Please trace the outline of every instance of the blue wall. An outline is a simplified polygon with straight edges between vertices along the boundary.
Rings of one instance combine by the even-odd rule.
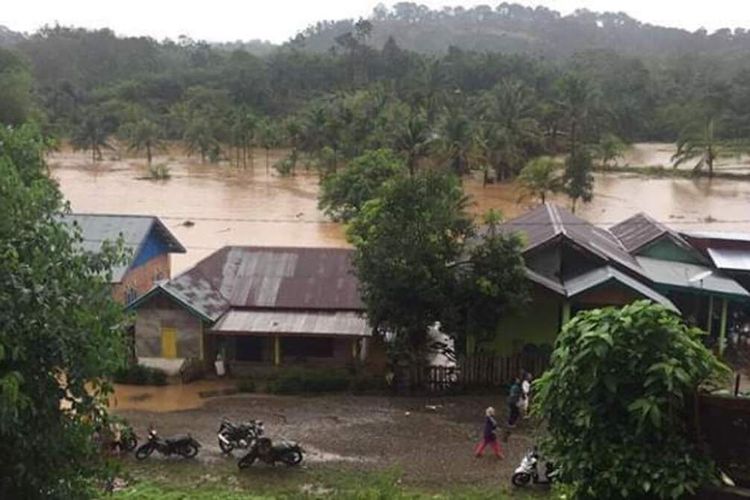
[[[134,268],[144,264],[153,258],[169,252],[169,248],[165,241],[160,237],[156,231],[152,229],[140,251],[136,256],[130,268]]]

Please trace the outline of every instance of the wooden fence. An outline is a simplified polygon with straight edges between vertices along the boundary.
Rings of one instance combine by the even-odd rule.
[[[530,372],[534,377],[538,377],[549,366],[549,356],[540,354],[519,354],[511,356],[474,355],[460,358],[455,366],[430,366],[410,369],[406,380],[402,380],[401,389],[424,391],[432,393],[458,392],[467,390],[498,387],[511,383],[514,377],[519,376],[524,371]]]

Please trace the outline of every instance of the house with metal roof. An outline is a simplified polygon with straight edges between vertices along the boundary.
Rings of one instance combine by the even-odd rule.
[[[114,298],[124,304],[128,304],[152,288],[156,282],[171,278],[171,253],[186,253],[185,249],[159,218],[154,216],[95,214],[72,213],[62,216],[61,221],[82,238],[80,244],[84,251],[96,253],[100,251],[105,243],[114,244],[118,242],[122,243],[128,255],[127,260],[112,269],[110,278]]]
[[[172,280],[159,284],[129,306],[136,313],[135,336],[136,355],[144,364],[179,363],[188,358],[202,359],[209,366],[219,356],[236,373],[276,366],[295,365],[341,367],[366,360],[372,331],[364,315],[364,307],[358,291],[358,282],[352,271],[352,250],[337,248],[267,247],[228,246],[215,252]]]
[[[735,266],[742,267],[742,257],[737,261],[731,261],[737,255],[750,257],[750,235],[738,235],[715,233],[680,233],[644,214],[639,213],[613,226],[610,230],[622,243],[635,258],[653,284],[654,288],[674,302],[688,321],[706,330],[709,335],[709,341],[723,351],[726,344],[727,332],[741,327],[740,322],[750,303],[749,282],[743,285],[742,278],[743,271],[731,268]]]
[[[505,232],[519,234],[523,241],[523,255],[526,266],[526,274],[531,284],[532,303],[527,312],[504,319],[498,327],[498,333],[490,345],[468,346],[470,351],[476,347],[506,354],[524,349],[531,345],[551,345],[562,326],[572,315],[581,310],[612,305],[623,305],[639,299],[648,299],[674,310],[678,309],[670,299],[652,287],[652,283],[638,262],[609,230],[595,226],[565,209],[550,203],[546,203],[501,225],[500,229]]]
[[[519,234],[524,242],[523,251],[527,276],[532,285],[532,305],[527,313],[504,319],[498,329],[498,334],[492,344],[480,347],[506,353],[520,350],[528,345],[552,344],[562,325],[577,311],[611,305],[623,305],[639,299],[647,299],[680,313],[688,320],[714,333],[719,346],[726,333],[732,307],[743,307],[750,302],[750,293],[734,278],[713,264],[710,256],[716,249],[704,251],[694,246],[690,238],[671,229],[644,214],[638,214],[608,229],[596,226],[554,204],[546,203],[501,225],[501,230]]]

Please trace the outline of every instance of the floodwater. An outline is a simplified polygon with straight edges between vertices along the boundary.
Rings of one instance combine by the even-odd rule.
[[[143,386],[119,384],[114,385],[115,390],[109,399],[110,408],[120,411],[125,410],[137,410],[153,412],[169,412],[200,408],[209,398],[229,394],[236,392],[236,381],[211,379],[212,380],[201,380],[188,384],[171,384],[163,386]]]
[[[317,208],[318,176],[300,167],[295,177],[279,177],[274,170],[266,172],[263,152],[256,152],[254,168],[243,169],[224,165],[202,165],[194,160],[178,156],[160,157],[154,162],[169,164],[172,178],[162,181],[145,180],[146,168],[143,159],[110,159],[93,165],[86,154],[65,151],[51,155],[49,160],[52,175],[59,183],[73,210],[79,212],[158,215],[187,249],[187,254],[173,255],[173,274],[181,272],[223,245],[347,246],[342,225],[328,221]],[[607,227],[642,210],[680,230],[708,229],[715,230],[750,231],[750,182],[726,179],[643,178],[634,174],[596,174],[595,195],[592,203],[579,206],[580,216]],[[478,214],[492,208],[498,209],[507,217],[515,216],[532,206],[530,202],[519,203],[519,189],[512,183],[482,186],[479,180],[467,179],[464,187],[474,202],[473,211]],[[657,165],[667,145],[638,145],[628,158],[637,158]],[[570,203],[563,196],[554,200],[565,207]],[[280,157],[281,152],[274,152],[270,164]]]
[[[629,147],[622,158],[618,159],[617,164],[623,166],[639,166],[672,168],[672,157],[676,151],[676,145],[672,143],[637,143]],[[723,172],[741,174],[750,174],[750,154],[734,154],[722,155],[720,150],[720,155],[715,162],[714,169],[718,172]],[[697,160],[682,164],[679,169],[692,169]]]

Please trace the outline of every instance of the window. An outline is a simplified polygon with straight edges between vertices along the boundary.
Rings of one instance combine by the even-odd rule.
[[[332,358],[334,355],[334,338],[298,337],[286,337],[281,339],[283,356],[293,358]]]

